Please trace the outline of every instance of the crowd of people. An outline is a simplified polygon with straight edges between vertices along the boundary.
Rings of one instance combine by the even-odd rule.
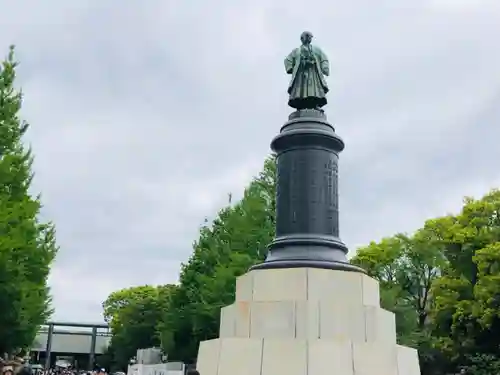
[[[78,370],[71,367],[57,367],[46,369],[39,365],[31,365],[28,363],[26,363],[22,360],[18,359],[10,361],[4,361],[0,359],[0,375],[107,375],[106,369],[102,369],[91,371]]]
[[[72,368],[61,368],[57,367],[46,370],[44,369],[33,369],[30,375],[107,375],[105,369],[103,369],[92,371],[77,370]],[[29,375],[27,374],[19,374],[22,375]]]

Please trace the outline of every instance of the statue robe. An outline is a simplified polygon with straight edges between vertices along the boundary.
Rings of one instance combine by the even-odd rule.
[[[329,76],[329,62],[327,57],[320,48],[312,45],[308,46],[302,46],[293,50],[285,59],[285,68],[287,73],[292,75],[288,89],[289,97],[288,105],[296,109],[313,108],[319,108],[327,104],[326,95],[329,89],[324,76]],[[304,62],[304,55],[311,53],[316,64],[306,66]]]

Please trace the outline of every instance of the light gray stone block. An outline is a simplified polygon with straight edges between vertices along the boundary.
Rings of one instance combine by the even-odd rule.
[[[220,320],[219,337],[236,337],[236,323],[235,304],[221,308]]]
[[[375,342],[396,344],[396,338],[395,317],[393,313],[374,306],[361,306],[356,308],[331,300],[322,301],[249,301],[239,301],[221,310],[220,337],[282,338],[315,339],[330,339],[351,340],[357,342]]]
[[[356,308],[345,305],[340,301],[324,300],[319,302],[319,317],[320,321],[319,330],[320,330],[319,335],[320,339],[332,339],[347,340],[359,342],[365,342],[365,316],[363,306],[360,305]]]
[[[298,339],[302,339],[315,340],[319,338],[319,328],[320,324],[319,319],[319,301],[296,301],[295,306],[296,322],[295,337]]]
[[[397,357],[398,375],[421,375],[419,364],[419,359],[417,350],[405,346],[397,345]]]
[[[235,301],[249,301],[253,300],[253,272],[247,272],[247,273],[236,278],[236,282]]]
[[[307,340],[286,340],[264,339],[261,375],[276,375],[280,374],[293,375],[307,375]]]
[[[251,301],[304,300],[327,300],[334,299],[350,305],[356,305],[379,306],[379,286],[377,281],[365,275],[359,273],[306,268],[290,269],[254,270],[237,278],[236,287],[236,301]]]
[[[371,306],[380,307],[380,294],[379,290],[380,290],[378,281],[366,275],[362,275],[362,280],[363,300],[363,304],[367,306]]]
[[[364,308],[365,313],[366,331],[366,342],[378,342],[391,344],[395,345],[397,340],[395,314],[378,307],[366,306]]]
[[[219,358],[221,349],[221,339],[210,340],[201,342],[199,346],[198,356],[197,363],[197,368],[200,373],[204,375],[218,375]]]
[[[375,343],[353,343],[353,359],[354,375],[398,375],[396,351],[396,345],[391,345]]]
[[[295,338],[296,323],[295,306],[295,301],[283,301],[279,302],[275,301],[270,301],[266,302],[251,302],[251,309],[250,338],[264,338],[291,339]]]
[[[218,370],[218,375],[233,375],[236,373],[239,375],[253,375],[260,374],[261,370],[262,352],[262,340],[235,338],[230,339],[225,339],[221,340],[220,351],[220,356]],[[200,374],[204,375],[204,373],[200,371]]]
[[[308,370],[307,374],[312,375],[330,375],[334,374],[343,375],[354,375],[353,370],[353,364],[352,345],[350,341],[332,340],[310,340],[308,347]]]
[[[328,339],[303,340],[297,339],[261,339],[239,338],[221,338],[201,343],[198,358],[197,368],[202,375],[231,375],[235,373],[243,375],[274,375],[278,374],[295,375],[328,375],[332,374],[345,375],[420,375],[417,350],[393,344],[383,343],[356,343],[348,340]]]
[[[334,300],[339,303],[357,306],[361,306],[363,301],[362,284],[363,274],[352,272],[336,271],[332,272],[331,270],[323,269],[308,269],[308,300]]]
[[[248,273],[253,274],[253,292],[252,296],[254,301],[294,301],[307,299],[307,269],[303,268],[296,268],[294,269],[253,270]]]
[[[251,306],[251,302],[240,301],[233,304],[236,319],[235,324],[235,336],[241,338],[250,337],[250,328]]]

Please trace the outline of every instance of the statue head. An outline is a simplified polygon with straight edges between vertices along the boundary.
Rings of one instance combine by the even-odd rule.
[[[301,35],[301,37],[300,38],[303,45],[307,45],[311,43],[313,37],[312,33],[308,31],[304,31]]]

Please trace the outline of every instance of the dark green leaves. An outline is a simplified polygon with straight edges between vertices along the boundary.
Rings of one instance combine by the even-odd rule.
[[[41,223],[38,219],[41,204],[38,197],[32,197],[29,192],[33,173],[31,169],[33,159],[30,150],[25,148],[22,142],[22,138],[28,128],[28,124],[20,119],[19,114],[22,103],[22,93],[14,87],[17,63],[14,58],[14,50],[12,46],[6,60],[1,64],[0,73],[0,307],[0,353],[9,353],[29,347],[33,341],[40,325],[46,322],[51,313],[49,288],[47,282],[50,267],[57,253],[54,226],[49,223]]]
[[[420,351],[422,372],[426,374],[440,374],[466,368],[469,374],[496,373],[499,362],[498,350],[500,342],[500,191],[493,190],[481,199],[466,198],[460,213],[429,220],[411,236],[397,235],[359,249],[353,261],[367,269],[368,273],[380,281],[382,306],[396,313],[399,339],[402,343],[417,347]]]

